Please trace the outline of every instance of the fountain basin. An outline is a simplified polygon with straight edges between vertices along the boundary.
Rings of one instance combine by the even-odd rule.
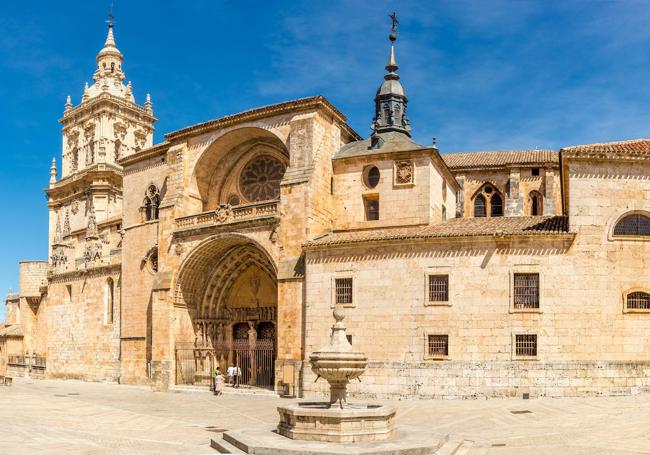
[[[283,406],[277,408],[280,415],[280,421],[277,428],[279,434],[294,440],[317,441],[341,443],[346,443],[368,441],[379,441],[391,438],[395,432],[394,418],[396,413],[396,407],[388,405],[352,403],[342,408],[325,403],[299,403]]]

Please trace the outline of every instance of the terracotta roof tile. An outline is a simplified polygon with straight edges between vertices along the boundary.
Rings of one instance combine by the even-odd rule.
[[[604,143],[600,143],[581,145],[562,148],[562,152],[568,152],[594,154],[629,154],[633,155],[646,156],[650,155],[650,139],[636,139],[630,140]]]
[[[437,225],[397,228],[388,228],[372,230],[338,232],[334,232],[305,243],[304,247],[340,245],[361,242],[437,238],[488,237],[521,236],[528,236],[558,234],[566,234],[568,230],[568,218],[564,216],[534,216],[525,217],[469,218],[455,218]]]
[[[466,153],[449,153],[441,155],[448,167],[453,170],[468,168],[479,168],[502,167],[510,165],[529,165],[551,163],[559,163],[559,155],[557,151],[551,150],[517,150],[515,151],[468,152]]]

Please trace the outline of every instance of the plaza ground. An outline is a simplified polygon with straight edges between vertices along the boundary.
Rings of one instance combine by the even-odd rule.
[[[147,387],[68,381],[17,379],[11,387],[0,387],[0,454],[203,454],[216,453],[209,446],[209,439],[219,437],[220,431],[261,425],[268,426],[275,424],[278,418],[276,406],[291,401],[268,394],[253,394],[228,389],[222,397],[217,398],[206,392],[196,391],[153,392]],[[633,454],[650,453],[650,393],[633,396],[601,398],[476,400],[458,401],[409,401],[393,402],[398,408],[397,424],[431,428],[432,437],[449,437],[465,441],[456,453],[489,454],[539,453],[550,454]]]

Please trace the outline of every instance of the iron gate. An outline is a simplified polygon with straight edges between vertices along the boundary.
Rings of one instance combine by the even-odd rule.
[[[244,385],[268,388],[274,388],[275,351],[273,339],[258,339],[251,350],[248,340],[233,340],[233,347],[232,351],[200,348],[180,344],[176,346],[176,385],[190,385],[211,386],[211,373],[216,366],[220,366],[224,376],[229,365],[238,366],[241,371],[241,375],[239,379],[239,384]]]

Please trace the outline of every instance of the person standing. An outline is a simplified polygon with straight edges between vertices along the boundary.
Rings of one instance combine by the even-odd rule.
[[[216,395],[216,378],[220,371],[218,366],[215,366],[213,370],[212,369],[211,380],[212,378],[211,385],[211,391],[213,391]]]
[[[228,383],[229,382],[233,387],[234,385],[234,381],[235,367],[236,366],[232,365],[227,368]]]
[[[233,374],[234,372],[234,386],[235,388],[239,388],[241,377],[241,370],[239,366],[235,366],[234,369]]]
[[[215,395],[218,396],[222,395],[224,377],[223,375],[217,367],[215,377]]]

